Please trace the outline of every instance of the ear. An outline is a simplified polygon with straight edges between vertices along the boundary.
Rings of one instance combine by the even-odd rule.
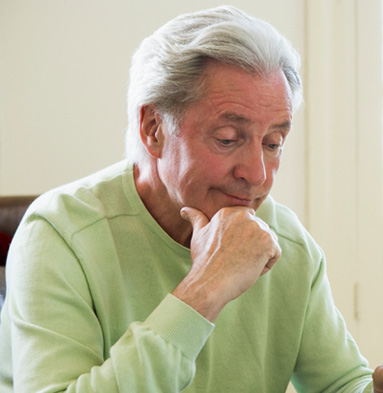
[[[162,119],[160,115],[157,111],[155,107],[151,105],[147,105],[140,108],[140,136],[143,143],[148,153],[154,158],[160,158],[164,142],[164,138],[162,124]]]

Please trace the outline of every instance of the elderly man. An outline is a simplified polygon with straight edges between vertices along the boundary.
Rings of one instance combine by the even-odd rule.
[[[129,117],[126,160],[88,178],[48,193],[37,200],[29,210],[12,244],[7,264],[8,290],[0,331],[0,386],[2,392],[204,392],[284,392],[291,379],[299,392],[373,392],[372,374],[333,303],[326,275],[322,252],[291,211],[275,202],[269,195],[280,161],[284,143],[291,129],[292,117],[301,100],[301,84],[297,71],[299,60],[294,50],[271,26],[232,7],[220,7],[176,18],[144,41],[133,58],[128,101]],[[383,391],[382,372],[379,367],[375,373],[375,392]]]

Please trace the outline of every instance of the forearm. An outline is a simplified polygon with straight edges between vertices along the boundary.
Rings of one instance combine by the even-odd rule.
[[[5,311],[7,319],[2,328],[9,349],[8,353],[0,353],[0,365],[7,363],[13,366],[7,373],[7,378],[13,379],[14,387],[12,391],[26,393],[67,391],[72,392],[156,392],[156,386],[167,392],[178,391],[190,383],[194,370],[194,360],[211,331],[212,325],[184,303],[170,295],[157,307],[160,297],[144,310],[132,303],[141,299],[134,299],[134,294],[126,295],[124,287],[126,281],[118,281],[119,275],[115,274],[107,281],[107,268],[99,278],[97,274],[104,265],[102,257],[99,266],[93,258],[93,276],[79,263],[79,259],[73,251],[51,226],[42,221],[37,221],[29,232],[46,241],[33,243],[34,247],[22,247],[26,242],[20,241],[9,265],[10,291]],[[106,280],[110,285],[109,292],[103,288]],[[119,273],[118,268],[114,267],[111,271]]]
[[[34,348],[40,347],[40,354],[30,348],[27,358],[14,353],[15,374],[14,378],[15,392],[50,392],[65,391],[69,393],[80,392],[130,393],[135,392],[180,392],[191,383],[195,370],[195,359],[213,328],[213,326],[187,306],[169,294],[144,323],[132,323],[126,333],[115,344],[111,349],[109,358],[104,361],[94,354],[92,350],[54,332],[49,332],[29,327],[29,331],[35,337],[29,337],[28,341]],[[56,350],[55,359],[51,357]],[[54,341],[55,347],[50,347]],[[28,375],[34,376],[29,380]]]

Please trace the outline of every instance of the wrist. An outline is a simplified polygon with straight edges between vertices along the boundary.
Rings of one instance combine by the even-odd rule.
[[[213,323],[225,305],[219,297],[220,296],[215,296],[215,290],[207,290],[207,288],[202,288],[197,286],[189,285],[183,282],[181,282],[173,292],[172,295],[176,297],[191,307],[197,312],[201,315],[208,320]]]

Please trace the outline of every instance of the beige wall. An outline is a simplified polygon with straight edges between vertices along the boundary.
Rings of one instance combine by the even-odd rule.
[[[382,360],[383,344],[380,339],[383,323],[383,313],[379,299],[383,299],[383,159],[382,148],[383,144],[382,121],[383,95],[382,72],[383,66],[382,45],[382,0],[320,0],[306,0],[307,29],[306,34],[307,45],[306,62],[308,71],[306,81],[307,171],[308,175],[306,186],[307,208],[306,223],[309,229],[326,253],[329,276],[335,300],[347,322],[349,330],[356,339],[361,350],[374,367]]]
[[[140,41],[158,27],[177,14],[221,4],[221,2],[210,0],[187,2],[176,0],[146,2],[119,0],[106,1],[80,0],[53,1],[47,0],[16,1],[0,0],[0,195],[39,193],[88,174],[121,159],[123,155],[123,137],[126,125],[125,99],[128,69],[131,54]],[[275,190],[277,198],[291,206],[304,218],[304,155],[303,110],[296,118],[294,133],[290,137],[281,172]],[[238,0],[230,2],[254,15],[268,20],[290,39],[300,52],[304,52],[304,39],[303,0]]]

